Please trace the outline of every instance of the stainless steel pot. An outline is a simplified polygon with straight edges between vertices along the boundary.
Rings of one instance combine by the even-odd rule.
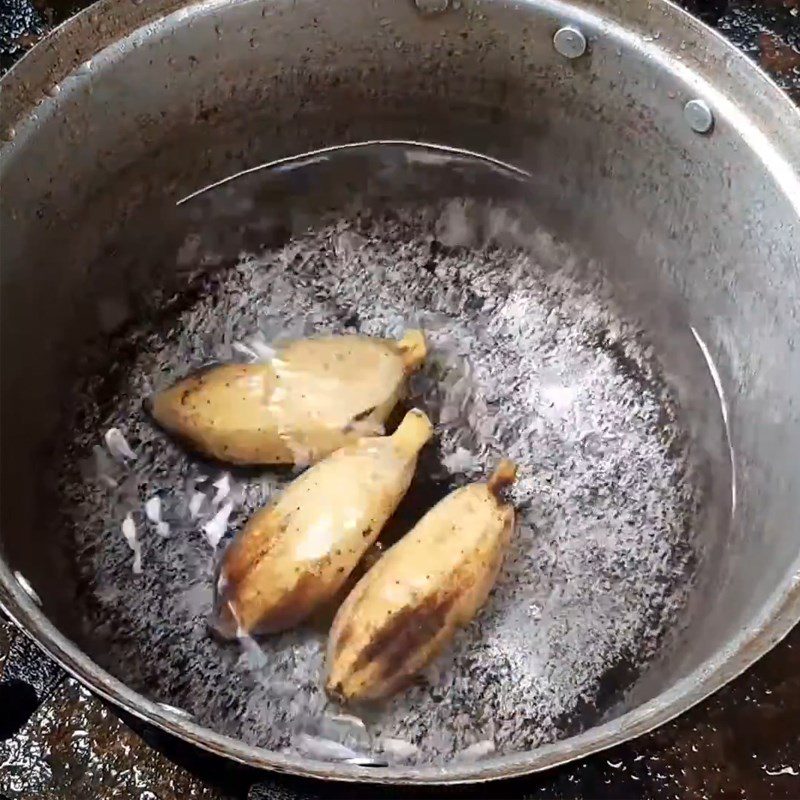
[[[103,0],[55,31],[4,78],[2,121],[2,545],[0,602],[18,625],[86,686],[133,714],[203,748],[249,765],[314,776],[384,782],[453,783],[513,776],[548,768],[630,739],[676,716],[743,671],[784,636],[800,617],[800,115],[783,94],[738,51],[670,3],[536,0],[521,2],[332,2],[243,0],[122,2]],[[103,258],[108,282],[169,283],[170,275],[154,274],[151,254],[173,244],[168,224],[175,200],[238,171],[288,155],[334,144],[387,139],[426,141],[482,153],[526,170],[537,189],[537,214],[556,235],[615,268],[618,283],[650,330],[674,336],[677,322],[697,332],[723,400],[734,469],[732,525],[698,532],[704,555],[680,640],[642,676],[619,711],[591,729],[537,749],[435,768],[334,765],[252,747],[202,727],[172,709],[141,696],[94,663],[70,640],[69,581],[59,543],[39,537],[37,491],[58,414],[59,398],[81,343],[101,324],[87,310],[98,283],[87,284],[88,266]],[[728,468],[723,447],[719,470]]]

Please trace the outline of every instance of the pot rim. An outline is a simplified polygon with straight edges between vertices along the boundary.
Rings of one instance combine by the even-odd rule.
[[[800,558],[796,559],[756,618],[725,646],[666,691],[612,720],[578,734],[528,751],[490,757],[477,762],[424,767],[371,767],[329,762],[259,748],[215,732],[134,691],[100,667],[56,629],[28,595],[0,555],[0,606],[18,627],[63,668],[93,692],[145,722],[151,723],[195,746],[247,766],[303,776],[354,782],[409,784],[457,784],[523,776],[593,754],[642,735],[678,716],[742,673],[788,634],[800,618]],[[662,31],[670,30],[655,43],[643,44],[636,22],[629,28],[614,0],[587,0],[578,7],[565,0],[526,0],[526,4],[556,12],[568,19],[601,19],[640,48],[669,63],[673,69],[688,71],[687,60],[676,59],[677,44],[684,41],[704,55],[710,47],[725,66],[716,66],[717,71],[729,69],[731,62],[752,76],[747,91],[759,97],[763,110],[774,112],[769,129],[771,140],[779,142],[782,150],[774,150],[764,133],[744,116],[754,148],[768,147],[763,163],[800,211],[800,111],[777,85],[727,40],[668,0],[650,0]],[[53,30],[0,79],[6,101],[2,114],[4,130],[29,113],[44,90],[88,58],[144,25],[168,17],[172,12],[192,13],[227,0],[156,0],[138,5],[112,0],[100,0]],[[81,37],[95,29],[90,15],[101,15],[108,25],[100,37],[95,31],[81,49]],[[793,133],[790,126],[775,130],[774,119],[797,117]]]

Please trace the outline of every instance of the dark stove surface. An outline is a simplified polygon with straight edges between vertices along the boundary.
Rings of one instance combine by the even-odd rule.
[[[316,782],[275,775],[246,773],[143,731],[132,720],[122,721],[117,713],[58,671],[9,623],[0,617],[0,675],[7,689],[0,697],[0,730],[16,730],[15,715],[25,720],[28,709],[45,700],[19,732],[0,742],[0,800],[330,800],[334,798],[479,798],[533,800],[691,800],[725,798],[796,800],[800,797],[800,627],[742,677],[675,721],[638,740],[568,766],[533,777],[472,788],[416,790],[361,787]],[[767,71],[800,104],[800,0],[685,0],[684,6],[714,26]],[[0,73],[51,28],[84,5],[70,0],[0,0]],[[8,672],[21,670],[20,681]]]

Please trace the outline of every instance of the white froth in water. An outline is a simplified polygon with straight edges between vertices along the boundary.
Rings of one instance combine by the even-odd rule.
[[[215,549],[227,531],[229,519],[234,507],[232,502],[226,502],[203,527],[203,531],[209,544]]]
[[[139,574],[142,570],[142,556],[141,545],[138,537],[136,525],[130,513],[128,513],[123,520],[121,527],[123,537],[133,553],[132,570],[134,574]]]
[[[398,212],[389,218],[344,220],[242,262],[210,283],[208,292],[141,347],[115,405],[96,406],[90,393],[82,414],[81,458],[90,455],[101,431],[113,425],[126,431],[138,456],[131,466],[142,501],[157,494],[174,535],[141,541],[148,569],[131,579],[130,554],[123,537],[105,535],[117,517],[110,487],[70,471],[72,460],[65,458],[64,511],[72,525],[87,597],[86,618],[98,661],[148,696],[186,709],[202,724],[266,747],[351,759],[369,753],[400,763],[479,758],[547,743],[595,720],[656,651],[679,614],[690,587],[692,525],[699,498],[691,482],[675,411],[643,333],[620,318],[603,288],[600,268],[591,270],[542,234],[527,238],[528,252],[508,244],[517,226],[506,213],[490,213],[482,227],[505,243],[479,242],[467,207],[455,203],[442,211]],[[239,644],[216,642],[207,631],[216,563],[208,543],[224,545],[253,512],[293,477],[287,469],[242,475],[235,516],[225,477],[201,491],[202,466],[156,428],[141,410],[142,393],[216,359],[267,359],[272,341],[313,332],[397,336],[415,324],[425,328],[432,354],[412,383],[410,402],[425,407],[437,425],[437,436],[420,468],[444,490],[485,476],[502,456],[518,462],[519,478],[512,491],[520,522],[502,573],[486,609],[418,683],[366,718],[366,738],[338,741],[323,691],[324,633],[309,627],[260,641],[264,659],[242,658]]]
[[[130,446],[123,433],[117,428],[111,428],[105,433],[104,440],[108,449],[112,456],[124,462],[126,459],[135,460],[137,455]]]

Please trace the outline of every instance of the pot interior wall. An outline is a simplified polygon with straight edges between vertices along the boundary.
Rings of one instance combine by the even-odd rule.
[[[712,136],[699,136],[684,123],[682,107],[704,83],[662,52],[672,41],[645,43],[598,17],[553,3],[468,3],[443,15],[424,16],[409,2],[332,4],[306,0],[298,3],[211,3],[188,7],[131,34],[61,81],[20,125],[3,155],[2,394],[2,546],[5,558],[35,585],[48,615],[72,638],[84,643],[69,557],[42,501],[53,445],[83,342],[108,335],[104,310],[122,298],[131,306],[156,284],[172,291],[185,280],[176,256],[195,222],[175,200],[237,171],[314,148],[375,139],[403,139],[466,148],[520,167],[530,174],[519,196],[533,226],[552,235],[608,275],[620,306],[647,329],[661,367],[704,454],[706,489],[716,499],[731,493],[729,446],[716,387],[694,336],[704,342],[724,393],[735,463],[735,512],[715,502],[692,535],[697,559],[692,592],[662,653],[610,715],[664,692],[755,621],[800,554],[797,532],[800,490],[800,362],[797,351],[800,239],[797,212],[740,111],[720,103]],[[577,18],[590,39],[589,53],[573,62],[552,49],[552,34],[568,17]],[[248,233],[204,217],[216,246]]]

